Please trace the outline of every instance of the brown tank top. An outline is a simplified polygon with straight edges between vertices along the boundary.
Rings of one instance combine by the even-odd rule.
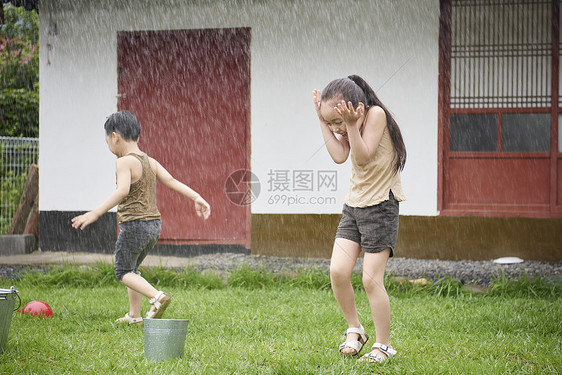
[[[160,219],[161,216],[156,203],[156,175],[151,169],[148,156],[144,153],[140,155],[132,153],[128,154],[135,157],[142,163],[142,174],[139,180],[131,184],[129,193],[118,206],[118,216],[121,223],[135,220],[146,221]]]
[[[388,127],[385,127],[382,138],[373,158],[365,165],[361,166],[356,162],[352,148],[351,153],[352,170],[349,190],[344,202],[351,207],[364,207],[373,206],[389,199],[389,194],[391,190],[396,200],[400,202],[406,200],[401,184],[400,172],[395,173],[393,169],[394,163],[394,150]]]

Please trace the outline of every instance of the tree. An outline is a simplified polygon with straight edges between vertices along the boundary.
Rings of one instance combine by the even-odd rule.
[[[8,3],[3,5],[5,24],[0,25],[0,136],[31,137],[37,137],[39,133],[38,121],[39,107],[39,47],[38,43],[39,37],[39,27],[38,14],[34,11],[27,11],[20,7],[16,7]]]

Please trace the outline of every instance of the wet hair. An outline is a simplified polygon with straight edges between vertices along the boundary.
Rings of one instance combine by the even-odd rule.
[[[365,106],[365,113],[367,113],[371,107],[378,106],[382,108],[385,113],[387,121],[387,125],[392,142],[395,154],[395,160],[394,173],[403,170],[406,160],[406,150],[400,130],[392,115],[377,97],[373,89],[359,75],[350,75],[349,77],[334,80],[327,85],[321,93],[322,101],[327,101],[332,99],[343,100],[347,102],[351,102],[355,109],[361,101]]]
[[[139,121],[134,114],[128,111],[124,110],[114,113],[109,116],[104,125],[104,128],[107,135],[111,135],[113,131],[114,132],[118,133],[122,138],[128,141],[137,141],[140,135],[141,131],[141,125]]]

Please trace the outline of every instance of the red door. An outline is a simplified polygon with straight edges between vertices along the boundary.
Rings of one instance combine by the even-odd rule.
[[[212,205],[212,215],[206,222],[196,216],[192,201],[162,186],[158,185],[158,203],[163,223],[160,243],[190,244],[195,243],[242,244],[249,248],[250,232],[250,205],[241,206],[232,203],[225,193],[225,181],[233,171],[249,168],[249,86],[250,63],[249,58],[250,28],[232,29],[179,30],[169,31],[120,32],[118,36],[118,70],[119,110],[129,110],[139,118],[142,128],[139,144],[141,149],[158,160],[175,177],[200,193]]]
[[[518,1],[516,6],[510,2],[465,2],[453,0],[441,0],[439,55],[439,199],[438,208],[442,215],[556,217],[562,217],[562,150],[559,144],[560,121],[562,112],[562,101],[559,90],[560,11],[559,2],[524,0]],[[517,33],[512,30],[511,25],[517,25]]]

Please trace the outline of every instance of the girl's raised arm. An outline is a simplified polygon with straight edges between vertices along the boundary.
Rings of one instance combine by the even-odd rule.
[[[338,164],[344,163],[347,159],[349,155],[350,149],[349,143],[346,136],[342,135],[335,135],[327,122],[323,117],[321,113],[321,92],[318,90],[313,90],[313,101],[319,120],[324,142],[329,153],[334,162]]]
[[[366,115],[363,103],[359,103],[358,107],[354,109],[352,104],[343,102],[337,104],[337,112],[341,115],[345,122],[348,133],[348,139],[351,146],[354,150],[354,157],[359,165],[363,165],[369,162],[373,157],[382,138],[386,125],[386,116],[384,110],[378,106],[371,107]]]

